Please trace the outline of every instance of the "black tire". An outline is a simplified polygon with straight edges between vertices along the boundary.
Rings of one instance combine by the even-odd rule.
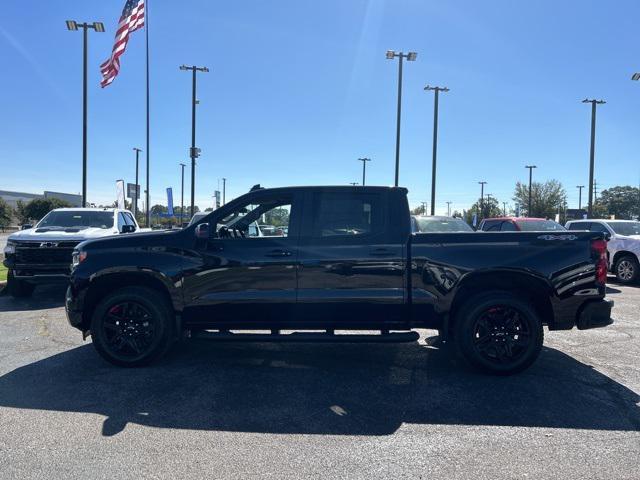
[[[26,298],[32,296],[35,289],[35,285],[29,283],[22,280],[15,279],[14,275],[12,270],[9,270],[7,278],[7,293],[8,293],[15,298]]]
[[[458,312],[454,320],[453,337],[458,354],[471,366],[484,372],[499,375],[508,375],[520,372],[529,367],[539,356],[543,342],[543,327],[539,316],[527,301],[510,292],[495,291],[474,296],[467,300]]]
[[[618,282],[626,285],[635,283],[640,277],[640,266],[637,259],[634,255],[630,255],[623,255],[616,259],[613,271]]]
[[[173,337],[174,314],[168,300],[158,291],[143,287],[125,287],[108,294],[98,305],[94,311],[91,322],[91,334],[94,347],[103,358],[112,364],[125,367],[135,367],[149,364],[163,355],[172,344]]]

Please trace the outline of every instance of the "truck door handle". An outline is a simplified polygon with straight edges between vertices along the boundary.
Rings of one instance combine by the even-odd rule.
[[[291,251],[287,251],[278,249],[277,250],[273,250],[267,253],[265,256],[270,257],[288,257],[292,255]]]
[[[370,256],[392,256],[395,254],[392,250],[384,248],[377,248],[370,251]]]

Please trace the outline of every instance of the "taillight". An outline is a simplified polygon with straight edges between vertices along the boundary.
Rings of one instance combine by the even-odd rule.
[[[606,283],[608,266],[607,259],[607,244],[606,240],[602,239],[595,239],[597,240],[592,240],[591,244],[592,250],[597,257],[596,266],[596,283],[603,285]]]

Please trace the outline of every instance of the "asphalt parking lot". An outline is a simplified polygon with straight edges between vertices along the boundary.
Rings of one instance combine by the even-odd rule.
[[[610,285],[610,297],[616,301],[614,326],[598,330],[548,333],[541,358],[525,373],[504,379],[467,372],[427,338],[435,332],[424,331],[420,343],[387,345],[216,344],[194,341],[176,348],[156,366],[138,369],[118,369],[102,361],[79,333],[67,325],[62,305],[63,289],[56,287],[41,288],[31,300],[0,299],[0,477],[7,478],[368,478],[495,478],[640,479],[640,288]]]

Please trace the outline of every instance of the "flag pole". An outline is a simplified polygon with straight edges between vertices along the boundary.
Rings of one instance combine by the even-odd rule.
[[[146,227],[150,227],[149,192],[149,161],[150,155],[149,151],[150,149],[149,145],[150,141],[150,121],[149,98],[149,37],[148,33],[149,25],[149,0],[145,0],[144,13],[145,17],[144,19],[146,42]]]

